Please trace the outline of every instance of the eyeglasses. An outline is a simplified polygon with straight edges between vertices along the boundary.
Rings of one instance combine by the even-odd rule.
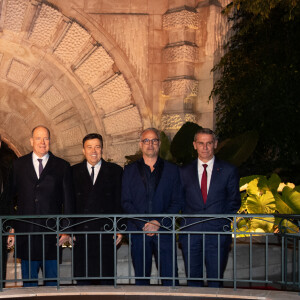
[[[158,145],[159,141],[159,139],[150,139],[152,140],[148,139],[145,139],[140,141],[144,143],[142,144],[149,145],[150,143],[154,145]]]

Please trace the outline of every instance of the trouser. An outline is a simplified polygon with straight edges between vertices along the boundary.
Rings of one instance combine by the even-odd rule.
[[[38,279],[39,268],[40,269],[45,272],[44,273],[44,278],[57,278],[57,260],[45,260],[45,269],[44,271],[43,269],[43,261],[38,260],[38,261],[34,260],[30,261],[22,259],[21,263],[22,277],[24,279]],[[35,281],[24,281],[23,284],[24,287],[35,286],[39,285],[38,284],[38,280],[33,280]],[[46,286],[54,286],[58,283],[54,280],[46,280],[45,283]]]
[[[135,272],[136,277],[151,277],[152,257],[154,253],[155,260],[161,277],[167,277],[174,278],[178,277],[177,263],[176,256],[176,242],[172,235],[167,235],[161,234],[158,236],[154,236],[150,237],[146,235],[139,234],[133,235],[131,239],[132,243],[131,248],[133,264]],[[136,285],[150,285],[150,279],[136,279]],[[173,284],[173,280],[169,279],[162,279],[162,284],[165,286],[170,286]],[[173,249],[175,249],[175,258],[173,253]],[[175,283],[178,285],[178,281],[176,279]]]
[[[189,241],[187,235],[183,236],[181,240],[183,256],[185,265],[186,274],[187,278],[203,278],[203,262],[205,263],[207,279],[223,279],[223,276],[226,266],[231,243],[231,235],[220,235],[219,240],[217,235],[205,235],[205,240],[203,239],[203,235],[192,235],[191,233]],[[208,280],[208,287],[223,287],[223,282],[219,280]],[[203,286],[205,283],[201,280],[188,280],[188,286]]]

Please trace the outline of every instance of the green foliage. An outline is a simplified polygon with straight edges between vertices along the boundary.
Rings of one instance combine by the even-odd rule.
[[[161,158],[166,159],[164,160],[172,161],[172,155],[170,151],[170,146],[171,144],[169,139],[166,134],[165,134],[162,130],[160,134],[160,139],[161,143],[160,150],[159,154]]]
[[[241,178],[240,182],[242,203],[239,213],[244,214],[300,214],[300,195],[299,188],[290,183],[286,185],[280,182],[282,181],[277,174],[272,174],[269,178],[260,175],[256,176],[250,176],[245,178]],[[289,232],[298,232],[299,228],[289,220],[283,220],[282,218],[266,217],[261,218],[255,217],[250,219],[245,219],[241,218],[238,222],[238,228],[244,232],[273,232],[279,229]]]
[[[138,150],[135,154],[131,155],[129,155],[125,156],[126,160],[125,165],[127,165],[136,161],[142,158],[142,154],[141,150]]]
[[[176,163],[181,164],[185,164],[190,162],[196,158],[197,158],[197,153],[193,146],[194,135],[199,128],[201,128],[198,124],[190,122],[185,122],[179,130],[174,137],[171,143],[171,147],[170,149],[174,159]]]
[[[228,139],[218,145],[218,150],[217,148],[216,154],[219,159],[225,160],[237,166],[239,166],[248,159],[253,152],[256,147],[258,139],[258,135],[256,131],[249,131],[234,137],[236,138]]]
[[[299,99],[300,85],[300,1],[290,0],[237,0],[230,4],[232,8],[228,18],[233,21],[233,33],[226,47],[226,53],[213,70],[220,74],[220,79],[215,82],[211,95],[218,99],[216,106],[217,132],[222,138],[232,137],[250,130],[255,130],[259,137],[255,151],[248,161],[241,166],[245,169],[242,174],[260,173],[271,174],[276,168],[278,173],[284,171],[287,177],[294,178],[298,173],[299,166],[300,132],[300,103]]]
[[[234,8],[241,11],[241,9],[250,13],[254,16],[258,16],[262,20],[268,19],[273,9],[280,5],[285,8],[285,12],[288,19],[293,19],[296,13],[295,10],[297,8],[297,4],[298,0],[250,0],[252,1],[246,0],[234,0],[226,7],[225,12],[230,13]]]

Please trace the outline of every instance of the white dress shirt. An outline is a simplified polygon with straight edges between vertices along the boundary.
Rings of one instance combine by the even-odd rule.
[[[201,182],[202,176],[204,169],[203,164],[207,164],[207,169],[206,167],[207,175],[207,193],[208,195],[210,184],[211,178],[214,162],[215,158],[213,155],[213,158],[207,162],[202,162],[198,157],[198,178],[200,187],[201,189]]]
[[[33,151],[32,155],[32,159],[35,171],[37,175],[37,176],[39,180],[39,163],[38,159],[42,159],[42,161],[43,169],[44,169],[48,161],[49,157],[49,153],[48,153],[42,157],[38,157]]]
[[[94,167],[94,179],[93,184],[94,184],[96,180],[100,170],[102,162],[102,160],[100,160]],[[89,174],[91,175],[92,171],[92,165],[87,162],[87,166]]]

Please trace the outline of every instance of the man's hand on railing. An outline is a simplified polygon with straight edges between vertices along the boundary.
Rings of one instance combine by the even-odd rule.
[[[116,234],[117,238],[116,241],[116,245],[119,245],[122,240],[123,236],[122,234],[118,233]]]
[[[143,228],[143,231],[158,231],[160,227],[160,223],[156,220],[152,220],[152,221],[145,224]],[[154,233],[148,233],[145,235],[149,236],[153,236],[156,234]]]
[[[13,235],[9,235],[7,241],[7,248],[10,249],[14,246],[15,242],[15,236]],[[11,228],[9,231],[9,233],[13,233],[15,232],[14,229],[15,228]]]
[[[70,242],[71,238],[70,235],[66,234],[61,234],[59,240],[59,246],[62,246],[64,243],[69,242]]]

